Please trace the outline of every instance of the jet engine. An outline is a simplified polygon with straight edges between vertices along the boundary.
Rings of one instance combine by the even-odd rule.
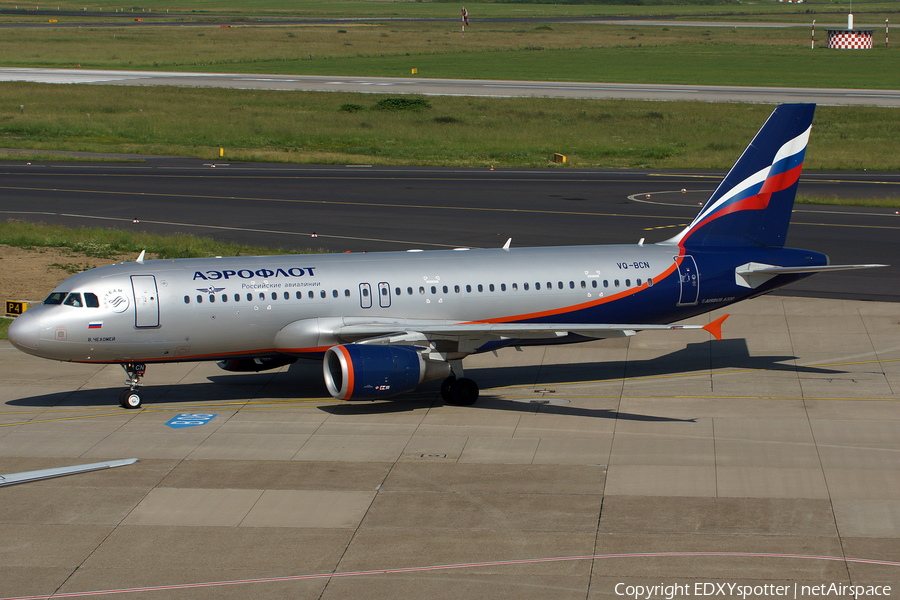
[[[296,362],[298,357],[280,356],[269,357],[246,359],[233,359],[217,361],[217,366],[224,370],[234,372],[255,372],[273,369]]]
[[[370,399],[387,398],[413,390],[421,382],[447,377],[452,373],[448,362],[427,360],[417,348],[411,346],[369,345],[348,344],[331,347],[326,351],[323,363],[324,379],[329,392],[336,399]]]

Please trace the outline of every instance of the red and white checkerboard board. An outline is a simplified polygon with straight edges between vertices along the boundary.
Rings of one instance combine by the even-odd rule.
[[[828,30],[828,40],[827,47],[837,49],[872,49],[873,45],[873,30]]]

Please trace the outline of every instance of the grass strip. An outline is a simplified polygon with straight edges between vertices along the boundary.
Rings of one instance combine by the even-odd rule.
[[[730,167],[773,109],[759,104],[554,99],[542,98],[413,97],[403,104],[393,95],[163,87],[73,86],[11,82],[0,85],[0,146],[40,151],[51,150],[191,156],[214,160],[223,146],[226,160],[301,163],[453,166],[546,167],[554,152],[568,156],[566,167],[599,168],[722,169]],[[895,109],[872,107],[824,107],[819,107],[805,165],[807,169],[852,170],[900,170],[896,144],[900,131]],[[378,109],[381,100],[395,107],[402,104],[407,110]]]
[[[72,0],[59,0],[48,8],[89,13],[123,11],[127,18],[155,18],[165,15],[180,15],[186,18],[221,14],[252,16],[261,16],[357,18],[364,17],[389,18],[459,18],[461,3],[447,0],[425,2],[346,0],[256,0],[251,3],[241,0],[181,0],[174,4],[169,0],[144,0],[141,5],[122,8],[121,3],[102,0],[85,3]],[[835,13],[847,15],[847,2],[798,4],[768,2],[752,3],[731,0],[569,0],[561,2],[554,0],[482,0],[465,4],[472,24],[477,24],[479,19],[511,17],[526,18],[543,17],[614,16],[671,16],[695,18],[703,16],[755,17],[769,15],[785,19],[795,15],[821,15]],[[852,7],[855,14],[896,12],[895,2],[890,0],[855,0]]]
[[[820,205],[846,206],[878,207],[883,208],[900,208],[900,197],[894,198],[847,198],[835,196],[808,196],[798,194],[795,200],[795,204]]]
[[[4,29],[0,44],[0,64],[10,67],[120,69],[246,73],[404,77],[417,68],[417,77],[723,85],[889,89],[900,88],[900,70],[895,68],[894,49],[885,49],[879,38],[873,50],[856,52],[827,50],[822,39],[814,51],[809,48],[809,30],[804,27],[772,28],[633,26],[593,24],[489,23],[474,28],[463,37],[455,24],[395,22],[374,24],[285,26],[112,28],[90,27]]]
[[[92,258],[108,259],[143,250],[161,259],[192,258],[222,256],[245,256],[317,253],[323,250],[260,247],[221,242],[208,237],[200,237],[187,234],[165,235],[150,234],[145,232],[134,233],[116,229],[92,228],[75,228],[13,220],[0,223],[0,244],[26,249],[42,247],[65,248]]]

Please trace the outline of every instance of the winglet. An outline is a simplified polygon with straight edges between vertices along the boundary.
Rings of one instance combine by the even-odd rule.
[[[509,251],[509,250],[511,246],[512,238],[510,237],[506,242],[503,247],[504,250]]]
[[[135,262],[141,264],[143,264],[143,260],[145,255],[145,250],[142,250]]]
[[[706,330],[718,340],[722,339],[721,327],[723,322],[730,316],[730,314],[726,314],[721,317],[702,327],[702,329]]]

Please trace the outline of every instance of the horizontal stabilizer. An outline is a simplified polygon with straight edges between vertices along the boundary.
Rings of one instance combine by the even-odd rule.
[[[765,283],[775,276],[789,274],[807,274],[825,272],[884,267],[889,265],[879,264],[833,265],[782,267],[760,263],[750,262],[735,268],[735,283],[740,286],[754,289]]]

